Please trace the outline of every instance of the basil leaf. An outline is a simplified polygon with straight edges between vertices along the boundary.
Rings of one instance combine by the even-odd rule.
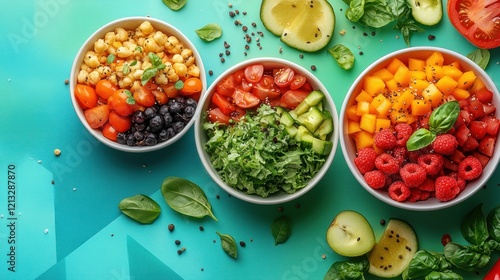
[[[214,40],[222,36],[222,29],[218,24],[214,23],[211,23],[206,25],[199,29],[195,30],[196,34],[203,40],[209,42]]]
[[[397,18],[397,15],[393,15],[390,8],[384,3],[375,1],[366,1],[365,3],[363,16],[359,20],[359,22],[365,25],[376,28],[380,28],[386,26]]]
[[[443,254],[424,250],[418,250],[415,254],[405,270],[403,271],[402,275],[403,279],[418,279],[424,277],[433,271],[442,271],[451,269],[451,264],[447,262]]]
[[[361,17],[363,16],[364,12],[365,0],[353,0],[349,2],[349,7],[346,11],[345,16],[352,22],[358,22]]]
[[[424,128],[421,128],[416,131],[411,135],[406,144],[408,151],[415,151],[425,147],[429,145],[435,140],[436,136],[437,135],[428,130]]]
[[[363,273],[368,272],[370,265],[366,256],[363,256],[358,258],[346,261],[338,261],[333,263],[328,270],[325,275],[323,279],[325,280],[348,279],[352,280],[357,279],[361,280],[365,279]]]
[[[425,280],[463,280],[464,278],[460,275],[450,270],[448,271],[443,271],[441,272],[433,271],[427,275],[425,276]]]
[[[350,49],[345,46],[341,44],[338,44],[327,50],[333,57],[341,68],[348,70],[352,68],[354,64],[355,58],[353,54]]]
[[[155,68],[161,65],[162,63],[162,61],[160,57],[154,53],[152,52],[151,51],[148,55],[148,57],[151,63]]]
[[[135,103],[135,98],[134,100],[132,93],[128,90],[126,90],[124,91],[127,96],[126,103],[132,105],[136,104]]]
[[[157,74],[158,70],[158,69],[154,67],[150,67],[146,69],[145,69],[141,77],[141,81],[142,85],[144,85],[152,78]]]
[[[475,245],[479,245],[486,240],[489,236],[487,228],[486,219],[482,209],[482,204],[477,205],[472,211],[467,214],[462,222],[461,227],[461,231],[463,236],[465,240]]]
[[[235,259],[237,258],[238,253],[236,243],[233,237],[227,234],[222,234],[218,232],[216,232],[220,237],[221,242],[221,246],[224,252],[231,257]]]
[[[189,216],[199,218],[209,216],[217,221],[216,217],[212,213],[211,205],[208,200],[203,190],[197,185],[192,182],[182,178],[174,177],[167,177],[163,182],[161,188],[162,194],[166,202],[171,208],[179,213]]]
[[[290,222],[287,216],[282,216],[273,221],[271,228],[273,237],[274,237],[275,242],[275,246],[281,243],[283,243],[289,238],[291,229],[290,224]]]
[[[143,194],[139,194],[134,196],[126,198],[121,201],[118,206],[122,213],[140,223],[145,224],[149,224],[153,222],[160,215],[161,211],[159,204],[149,197]]]
[[[114,62],[115,58],[116,57],[112,54],[110,54],[107,56],[106,63],[109,64],[110,64]]]
[[[182,80],[178,80],[174,85],[175,89],[180,90],[184,87],[184,82]]]
[[[477,49],[471,52],[472,53],[467,54],[467,58],[468,58],[478,65],[480,67],[483,69],[486,69],[490,59],[490,54],[489,50],[485,49]]]
[[[460,110],[460,106],[458,101],[450,101],[443,104],[433,111],[429,119],[429,126],[432,133],[437,134],[442,134],[448,132],[452,128],[456,121],[458,117]]]
[[[500,242],[500,206],[491,210],[487,217],[487,222],[488,232],[491,238],[497,242]]]
[[[130,68],[128,64],[124,64],[122,68],[122,71],[124,75],[128,75],[130,72]]]
[[[452,242],[450,242],[445,245],[444,250],[444,254],[447,260],[455,266],[460,269],[467,271],[473,271],[478,268],[485,266],[489,262],[490,258],[490,251],[483,246],[465,246]]]
[[[187,2],[187,0],[162,0],[162,1],[166,6],[172,10],[176,11],[182,8]]]

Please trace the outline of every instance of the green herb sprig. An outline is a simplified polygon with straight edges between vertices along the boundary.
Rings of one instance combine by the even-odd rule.
[[[187,2],[187,0],[162,0],[162,1],[166,6],[172,10],[176,11],[181,9]]]
[[[149,224],[153,223],[156,218],[160,215],[161,209],[158,203],[146,195],[139,194],[134,196],[123,199],[119,204],[119,209],[127,216],[142,224]]]
[[[349,48],[341,44],[338,44],[327,50],[335,60],[340,67],[346,70],[348,70],[352,68],[354,64],[355,58],[353,54]]]
[[[162,70],[166,68],[166,65],[162,63],[162,60],[154,53],[150,52],[148,55],[150,61],[152,65],[152,66],[144,70],[144,71],[141,77],[141,81],[142,85],[144,85],[152,78],[158,73],[158,71]]]
[[[235,241],[233,237],[227,234],[222,234],[218,232],[215,232],[219,235],[221,242],[221,246],[224,252],[229,256],[235,259],[237,258],[238,254],[237,246]]]
[[[290,221],[287,216],[281,216],[273,221],[271,228],[272,234],[274,238],[275,242],[275,246],[281,243],[283,243],[289,238],[291,231]]]

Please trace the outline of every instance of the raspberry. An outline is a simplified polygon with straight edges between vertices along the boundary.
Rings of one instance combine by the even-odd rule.
[[[428,177],[427,177],[422,184],[421,183],[418,187],[421,191],[434,192],[435,190],[435,184],[434,180]]]
[[[388,193],[391,198],[392,199],[399,202],[402,202],[408,199],[408,198],[411,194],[410,188],[408,188],[404,182],[400,181],[395,181],[390,185],[388,189]]]
[[[396,160],[401,167],[405,162],[408,156],[408,150],[405,148],[407,147],[397,147],[392,150],[392,155]]]
[[[416,202],[420,200],[421,196],[421,190],[418,188],[410,188],[410,191],[411,193],[407,200],[411,202]]]
[[[467,156],[466,158],[459,163],[458,164],[458,176],[463,179],[467,181],[473,180],[479,177],[482,173],[482,165],[480,161],[476,158],[472,156]]]
[[[440,200],[441,201],[448,201],[453,199],[457,196],[460,191],[457,181],[453,178],[449,176],[441,176],[435,179],[435,192],[436,198]]]
[[[450,155],[454,153],[458,146],[458,143],[456,137],[450,134],[441,134],[440,136],[439,134],[431,145],[433,150],[437,153],[444,155]]]
[[[398,123],[394,128],[394,129],[396,132],[397,141],[397,145],[400,146],[405,147],[407,141],[413,133],[413,131],[412,127],[408,124],[402,123]]]
[[[427,200],[430,196],[431,198],[432,192],[425,191],[421,191],[420,196],[420,200],[422,201]]]
[[[394,135],[390,129],[385,128],[375,133],[374,138],[374,143],[377,148],[384,150],[392,150],[396,145],[397,140],[395,135]]]
[[[367,172],[364,174],[364,178],[367,184],[371,187],[375,189],[379,189],[385,187],[386,179],[386,177],[384,173],[378,170],[374,170]]]
[[[462,178],[458,176],[458,173],[454,172],[453,172],[448,175],[450,176],[456,180],[458,184],[460,191],[463,191],[465,189],[466,185],[466,181]]]
[[[396,174],[399,173],[400,167],[397,161],[394,157],[387,153],[383,153],[379,155],[378,155],[375,161],[375,167],[379,170],[388,175]]]
[[[362,148],[357,152],[357,156],[354,160],[354,162],[360,172],[360,173],[364,174],[369,171],[373,170],[375,167],[375,160],[377,156],[377,154],[373,148]]]
[[[415,163],[408,163],[401,168],[400,173],[401,177],[406,185],[411,188],[412,187],[417,187],[427,179],[425,169],[421,166]]]
[[[439,173],[442,169],[444,161],[443,160],[443,156],[439,154],[424,154],[420,156],[419,156],[417,160],[418,164],[423,167],[428,175],[435,175]]]

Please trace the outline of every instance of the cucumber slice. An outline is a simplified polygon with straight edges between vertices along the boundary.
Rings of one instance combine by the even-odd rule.
[[[332,38],[335,24],[335,15],[332,7],[327,0],[314,0],[310,1],[298,0],[263,0],[261,4],[260,17],[266,29],[275,35],[280,37],[283,42],[289,46],[305,52],[313,52],[321,49],[327,45]]]
[[[284,125],[286,127],[292,127],[294,125],[295,121],[292,117],[287,111],[283,111],[281,114],[280,121],[280,123]]]
[[[299,115],[306,113],[312,106],[316,106],[321,103],[324,97],[324,93],[318,90],[314,90],[306,96],[306,97],[294,110],[298,116]]]
[[[315,132],[325,119],[322,112],[316,107],[311,107],[307,112],[298,116],[298,122],[300,123],[308,129],[311,133]]]
[[[318,127],[314,133],[314,135],[318,138],[322,139],[326,139],[326,136],[333,131],[333,119],[330,112],[326,110],[322,112],[323,114],[324,119],[320,126]]]
[[[408,0],[412,10],[412,15],[415,20],[420,23],[424,25],[430,26],[435,25],[442,19],[442,0]]]

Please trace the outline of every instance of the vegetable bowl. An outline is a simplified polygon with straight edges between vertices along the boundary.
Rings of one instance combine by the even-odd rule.
[[[327,90],[316,77],[299,65],[282,59],[272,58],[255,58],[235,65],[227,70],[216,79],[200,102],[202,113],[195,123],[195,136],[197,151],[206,170],[211,177],[220,187],[231,195],[245,201],[258,204],[276,204],[292,200],[306,193],[318,184],[329,168],[333,160],[338,142],[338,118],[335,105]]]
[[[342,106],[340,117],[340,141],[345,160],[357,181],[371,194],[387,204],[404,209],[426,211],[446,208],[464,201],[484,186],[496,169],[500,156],[496,142],[500,125],[500,112],[496,109],[500,104],[500,95],[495,84],[481,68],[465,56],[443,48],[427,47],[413,47],[391,53],[377,60],[361,73],[350,88]]]
[[[153,151],[168,146],[181,138],[193,124],[200,111],[198,102],[206,89],[206,76],[203,64],[198,52],[188,38],[173,26],[165,22],[149,17],[130,17],[116,20],[104,25],[92,34],[84,43],[75,57],[71,71],[70,86],[72,103],[78,117],[89,133],[102,143],[114,149],[133,153]]]

